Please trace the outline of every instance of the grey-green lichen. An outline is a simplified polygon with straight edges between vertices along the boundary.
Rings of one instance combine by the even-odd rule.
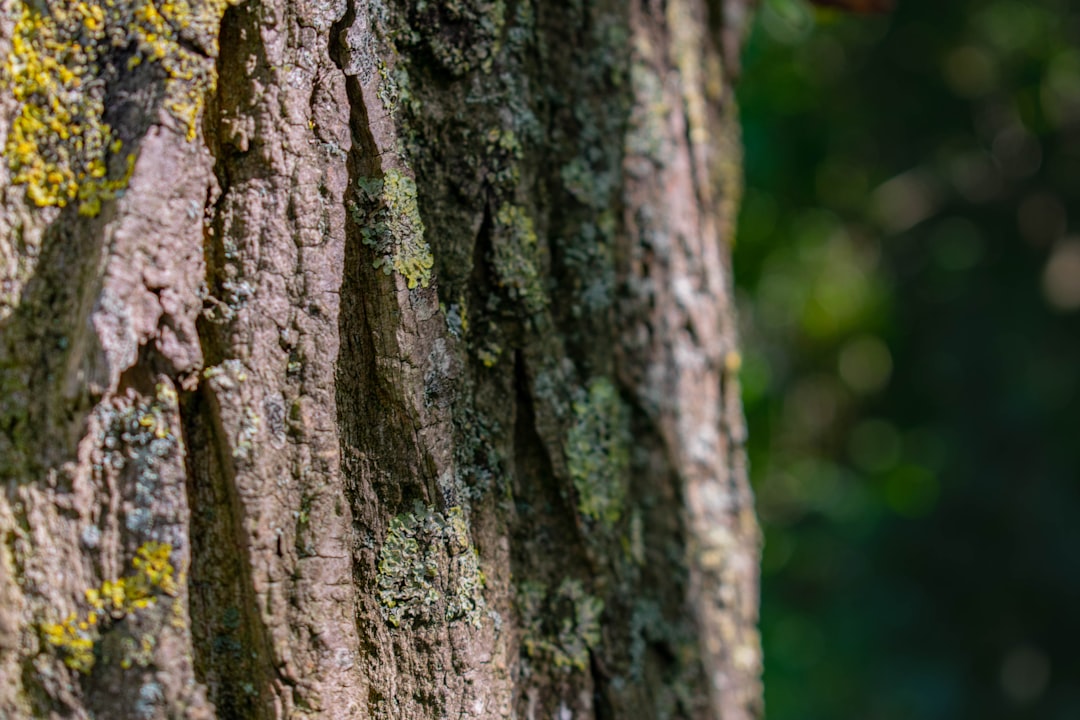
[[[523,52],[534,39],[536,30],[535,21],[535,12],[531,3],[522,2],[517,4],[514,20],[507,33],[507,44],[511,52],[517,54]]]
[[[380,80],[377,92],[377,95],[386,111],[392,115],[396,109],[399,96],[399,90],[395,78],[393,74],[384,62],[380,59],[377,66],[378,73]]]
[[[158,384],[154,400],[132,404],[120,403],[104,403],[94,411],[100,424],[96,439],[103,452],[100,463],[94,466],[95,472],[100,474],[108,469],[114,472],[125,471],[131,473],[129,482],[124,484],[130,493],[124,516],[127,530],[138,533],[147,533],[152,529],[153,518],[151,509],[161,488],[161,471],[163,462],[179,451],[181,444],[178,431],[172,426],[171,419],[176,411],[178,402],[175,390],[170,385]]]
[[[571,309],[577,318],[586,313],[600,316],[614,301],[615,276],[613,252],[616,223],[613,211],[607,210],[598,215],[595,220],[581,224],[575,240],[566,247],[564,258],[570,276],[578,278],[575,284],[580,302]]]
[[[412,512],[398,515],[391,519],[388,531],[379,555],[377,582],[382,615],[393,627],[400,627],[403,621],[427,622],[441,615],[448,621],[463,620],[478,628],[486,606],[482,593],[485,583],[485,577],[479,566],[478,554],[470,541],[468,527],[461,506],[450,507],[445,514],[417,501]]]
[[[542,283],[540,249],[533,221],[524,208],[510,203],[503,203],[496,212],[492,262],[499,286],[515,301],[521,304],[529,315],[543,311],[548,300]]]
[[[501,430],[499,422],[486,413],[481,411],[474,405],[475,393],[465,392],[463,396],[466,400],[460,402],[454,413],[456,475],[455,482],[463,489],[461,494],[473,500],[478,500],[492,490],[506,491],[509,486],[502,456],[496,448],[495,444]]]
[[[573,423],[568,431],[565,450],[568,470],[576,492],[578,510],[581,515],[609,527],[618,521],[622,513],[630,446],[629,414],[614,385],[606,377],[592,380],[587,389],[579,390],[573,404]]]
[[[600,620],[604,607],[603,601],[586,592],[581,581],[567,578],[552,594],[542,582],[528,581],[518,587],[517,600],[523,628],[522,649],[529,658],[547,663],[558,669],[584,671],[588,666],[590,651],[601,642],[601,627]]]
[[[233,458],[248,459],[253,452],[261,423],[261,418],[255,410],[249,407],[244,407],[243,412],[232,452]]]
[[[425,229],[417,206],[417,192],[415,180],[399,170],[391,167],[382,177],[361,178],[356,181],[356,202],[350,203],[353,219],[360,228],[363,242],[377,253],[372,267],[382,268],[387,275],[395,271],[405,278],[410,289],[429,286],[434,259],[424,236]]]
[[[617,186],[618,178],[612,171],[596,170],[585,157],[580,156],[573,159],[561,168],[560,174],[564,187],[575,199],[583,205],[598,211],[605,209],[610,205],[612,195]]]
[[[635,97],[626,139],[626,150],[631,156],[647,158],[654,164],[661,167],[666,164],[670,153],[670,143],[667,136],[667,125],[670,112],[664,93],[663,82],[657,73],[643,59],[637,58],[631,68],[631,83]]]
[[[415,5],[415,23],[435,58],[454,75],[460,76],[478,67],[489,73],[498,54],[507,9],[504,0],[419,0]]]
[[[202,375],[208,386],[222,398],[229,397],[240,401],[244,395],[239,392],[241,385],[247,382],[249,377],[248,372],[242,361],[235,358],[229,358],[217,365],[211,366],[203,370]],[[238,409],[232,445],[232,456],[239,460],[250,460],[260,435],[263,419],[254,407],[243,404]]]
[[[489,130],[485,138],[486,174],[486,179],[497,191],[512,192],[520,182],[520,163],[525,154],[520,140],[513,130],[495,127]]]
[[[629,626],[630,640],[630,677],[635,681],[640,681],[644,675],[645,657],[650,646],[664,644],[674,647],[678,646],[680,638],[678,634],[678,629],[673,627],[664,616],[661,608],[655,601],[643,598],[635,600]]]
[[[15,184],[26,185],[28,198],[38,206],[63,206],[76,201],[82,214],[97,215],[102,201],[114,197],[126,187],[134,162],[134,155],[123,150],[123,142],[106,118],[110,86],[138,71],[140,64],[155,65],[165,72],[165,106],[187,125],[189,140],[195,136],[205,94],[214,84],[213,64],[208,56],[216,52],[217,27],[229,0],[80,0],[72,2],[15,2],[13,8],[16,17],[11,50],[0,74],[19,105],[3,150]]]

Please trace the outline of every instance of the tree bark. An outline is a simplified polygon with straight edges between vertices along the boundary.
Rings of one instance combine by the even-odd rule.
[[[739,141],[730,77],[746,10],[741,0],[567,0],[426,0],[88,1],[80,4],[7,0],[0,23],[5,86],[0,105],[4,150],[0,274],[0,717],[248,718],[754,718],[761,708],[757,605],[758,533],[747,478],[728,256],[740,186]]]

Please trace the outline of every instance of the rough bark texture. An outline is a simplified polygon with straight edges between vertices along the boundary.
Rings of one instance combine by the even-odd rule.
[[[746,8],[738,1],[308,0],[48,3],[6,0],[0,24],[6,91],[0,95],[0,134],[5,135],[0,261],[0,716],[174,718],[752,718],[760,715],[760,655],[756,632],[758,535],[747,481],[728,250],[738,200],[739,140],[729,82]]]

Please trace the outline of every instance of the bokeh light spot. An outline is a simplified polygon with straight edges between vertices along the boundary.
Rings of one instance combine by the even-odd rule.
[[[812,14],[808,6],[800,0],[768,0],[761,9],[761,25],[773,40],[786,44],[795,44],[805,39],[813,29],[814,23]]]
[[[1037,138],[1022,126],[1014,126],[1002,130],[994,139],[992,149],[994,157],[1005,171],[1014,177],[1026,177],[1036,172],[1040,167],[1042,160],[1042,150]]]
[[[790,392],[785,407],[785,420],[798,432],[806,432],[812,436],[820,434],[830,428],[835,419],[840,400],[841,389],[831,376],[820,374],[801,379]]]
[[[971,203],[980,204],[995,199],[1001,191],[1003,186],[1000,168],[994,158],[987,152],[980,150],[971,151],[954,154],[948,161],[948,175],[955,189]]]
[[[869,394],[882,390],[888,383],[893,369],[891,353],[881,338],[869,335],[862,335],[848,342],[841,350],[838,357],[838,372],[841,378],[853,391],[863,394]]]
[[[1045,299],[1054,308],[1063,311],[1072,311],[1080,309],[1080,240],[1068,239],[1059,243],[1054,247],[1043,271],[1042,284]]]
[[[956,95],[967,98],[973,98],[985,95],[992,91],[997,85],[997,68],[992,55],[979,47],[967,45],[956,48],[946,57],[943,72],[946,82]]]
[[[937,211],[940,203],[940,193],[932,177],[920,170],[915,169],[892,178],[878,187],[873,195],[873,209],[877,219],[884,230],[893,234],[904,232],[930,217]]]
[[[1058,53],[1050,63],[1040,88],[1040,99],[1043,110],[1051,123],[1057,127],[1063,127],[1080,121],[1080,52],[1074,48],[1069,48]]]
[[[1002,689],[1006,696],[1018,705],[1026,705],[1038,699],[1045,691],[1050,679],[1051,665],[1046,655],[1038,649],[1028,646],[1020,646],[1009,652],[1001,663],[1000,680]]]
[[[772,378],[772,370],[768,359],[759,353],[750,353],[743,357],[739,373],[739,377],[742,389],[743,401],[748,405],[754,404],[769,391]]]

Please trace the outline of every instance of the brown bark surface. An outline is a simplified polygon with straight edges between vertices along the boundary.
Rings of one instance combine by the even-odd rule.
[[[752,718],[760,716],[760,653],[756,629],[759,538],[747,479],[728,253],[739,193],[740,148],[730,80],[746,10],[741,1],[327,0],[39,3],[6,0],[0,22],[5,93],[0,94],[0,135],[7,137],[0,186],[0,717],[151,718]]]

